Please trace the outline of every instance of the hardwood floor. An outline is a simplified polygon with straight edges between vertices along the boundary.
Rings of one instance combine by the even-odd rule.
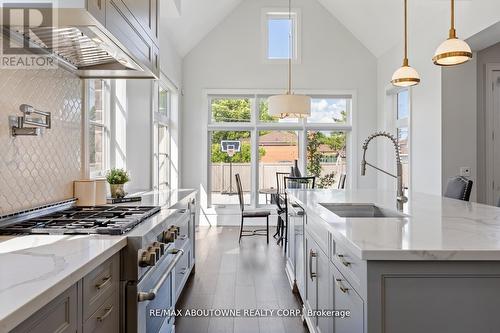
[[[197,232],[196,263],[196,272],[190,279],[178,304],[177,309],[301,309],[301,304],[292,293],[284,269],[285,261],[279,246],[271,238],[268,246],[265,237],[243,237],[239,245],[238,238],[239,229],[235,227],[200,227]],[[251,332],[282,333],[308,333],[307,329],[302,323],[300,317],[176,317],[176,333],[214,333],[218,332],[237,333]]]

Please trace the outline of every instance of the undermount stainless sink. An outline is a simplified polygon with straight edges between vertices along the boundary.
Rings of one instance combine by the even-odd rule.
[[[386,209],[378,206],[374,204],[350,203],[320,203],[320,205],[324,207],[340,217],[349,218],[397,218],[406,217],[407,215],[399,212]]]

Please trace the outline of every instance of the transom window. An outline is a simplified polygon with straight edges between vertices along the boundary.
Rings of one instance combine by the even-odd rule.
[[[269,9],[267,10],[263,10],[263,28],[264,36],[263,36],[265,55],[265,59],[272,61],[288,60],[289,59],[298,60],[299,56],[299,17],[300,12],[296,10],[293,10],[290,16],[287,9]]]
[[[321,188],[337,188],[339,179],[342,174],[348,174],[350,163],[349,137],[352,130],[352,95],[311,95],[312,116],[307,119],[283,119],[269,115],[267,101],[270,94],[234,94],[212,95],[208,94],[208,101],[210,120],[207,129],[209,144],[208,157],[208,181],[209,193],[208,204],[220,206],[238,204],[234,177],[236,173],[240,174],[246,203],[255,206],[269,203],[263,189],[276,188],[276,172],[289,172],[297,159],[302,175],[316,176],[316,185]],[[229,153],[224,150],[223,141],[239,141],[239,150]]]

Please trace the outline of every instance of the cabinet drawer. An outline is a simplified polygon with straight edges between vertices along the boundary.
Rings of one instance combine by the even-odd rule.
[[[355,256],[341,244],[338,242],[334,242],[332,254],[333,254],[332,261],[335,265],[346,278],[349,282],[361,295],[365,295],[366,267],[366,261],[364,261]]]
[[[118,291],[119,281],[119,254],[116,254],[83,278],[83,320],[85,320],[95,313],[101,306],[113,293]]]
[[[105,333],[110,333],[119,332],[119,295],[117,290],[109,298],[105,300],[101,306],[84,322],[83,329],[83,333],[96,333],[100,332]]]
[[[319,221],[309,215],[306,218],[306,229],[315,240],[320,248],[325,254],[329,254],[329,233],[323,221]]]
[[[363,300],[353,288],[353,286],[351,285],[334,265],[330,265],[332,276],[332,280],[333,308],[336,310],[350,310],[350,316],[343,318],[334,318],[334,332],[353,332],[360,333],[364,332],[364,312],[365,306]]]
[[[77,286],[75,284],[37,312],[10,332],[14,333],[45,332],[70,333],[76,332],[78,327],[77,322],[77,299]]]

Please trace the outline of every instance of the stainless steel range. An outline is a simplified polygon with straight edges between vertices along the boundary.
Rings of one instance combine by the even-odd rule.
[[[154,206],[155,201],[150,205],[125,206],[117,205],[112,206],[76,207],[73,199],[56,204],[6,216],[0,217],[0,234],[18,235],[31,234],[94,234],[111,237],[122,235],[127,238],[127,245],[121,252],[120,278],[121,282],[121,323],[120,332],[141,333],[174,332],[175,317],[171,315],[151,316],[151,310],[166,310],[166,313],[173,313],[177,301],[190,274],[194,272],[195,234],[196,191],[178,191],[170,209]]]

